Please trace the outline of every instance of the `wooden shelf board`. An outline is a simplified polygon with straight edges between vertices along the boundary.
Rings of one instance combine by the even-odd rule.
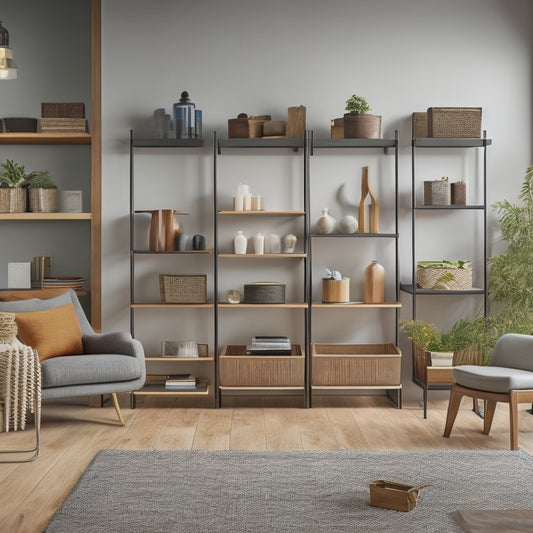
[[[305,215],[305,211],[301,210],[250,210],[246,211],[224,210],[219,210],[218,213],[220,215],[249,216],[255,216],[259,215],[268,216],[277,216],[281,215],[296,216],[301,216]]]
[[[302,253],[280,253],[250,254],[220,253],[217,257],[224,258],[235,258],[239,259],[248,258],[264,258],[271,259],[300,258],[306,258],[308,254]]]
[[[336,386],[316,385],[311,386],[312,390],[365,390],[402,389],[402,384],[398,385],[360,385],[356,386],[352,385],[340,385]]]
[[[156,302],[149,302],[143,303],[138,302],[130,304],[131,308],[214,308],[214,303],[192,304],[166,303]]]
[[[0,289],[0,301],[8,301],[23,300],[33,298],[48,299],[64,293],[70,289],[55,287],[57,288],[35,289]],[[84,290],[74,290],[78,296],[85,296],[89,293]]]
[[[273,304],[252,304],[242,303],[236,304],[224,303],[220,303],[218,307],[227,308],[287,308],[304,309],[308,307],[308,304],[304,302],[293,302],[295,303]]]
[[[50,213],[41,213],[26,212],[22,213],[0,213],[0,220],[91,220],[93,214],[89,213],[62,213],[58,212]]]
[[[366,304],[362,302],[335,303],[313,302],[312,307],[315,308],[336,308],[334,309],[344,308],[401,308],[402,306],[401,302],[390,302],[371,304]]]
[[[176,250],[162,250],[158,251],[146,250],[132,250],[132,253],[142,255],[142,254],[151,255],[178,254],[212,254],[215,250],[212,248],[202,250],[186,250],[182,251]]]
[[[179,391],[175,390],[166,390],[163,385],[146,385],[141,389],[132,392],[133,395],[146,396],[173,396],[186,397],[209,396],[210,391],[210,387],[206,379],[198,379],[197,385],[199,389],[195,390],[183,390]]]
[[[152,356],[148,356],[144,358],[146,362],[170,362],[175,363],[173,362],[188,363],[192,362],[194,363],[199,362],[203,363],[214,362],[214,356],[184,357],[172,357]]]
[[[24,132],[18,132],[14,133],[0,133],[0,144],[47,144],[56,145],[64,144],[87,145],[91,144],[91,135],[88,133],[79,132],[73,133],[46,133]]]
[[[222,390],[248,391],[277,391],[300,390],[305,390],[305,386],[225,386],[221,385],[219,388]]]

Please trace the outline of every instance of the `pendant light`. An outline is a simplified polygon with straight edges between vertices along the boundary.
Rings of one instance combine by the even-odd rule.
[[[13,53],[9,46],[9,33],[6,28],[2,25],[2,21],[0,21],[0,79],[17,79],[17,66],[15,61],[13,58]]]

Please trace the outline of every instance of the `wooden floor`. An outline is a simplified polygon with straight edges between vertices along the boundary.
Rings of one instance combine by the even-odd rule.
[[[26,533],[41,532],[99,449],[173,449],[324,450],[359,449],[393,450],[436,449],[509,449],[509,426],[507,406],[498,404],[491,434],[487,437],[481,433],[482,421],[472,410],[468,400],[464,400],[450,439],[442,438],[448,402],[429,402],[428,417],[424,421],[422,407],[419,403],[404,404],[403,409],[395,409],[385,397],[343,397],[315,399],[313,409],[305,409],[297,398],[278,400],[267,398],[226,398],[222,409],[212,409],[174,404],[154,399],[139,402],[136,410],[128,409],[127,395],[120,398],[126,427],[119,426],[113,407],[91,408],[84,405],[44,404],[40,456],[35,462],[24,464],[0,464],[0,533]],[[519,446],[533,454],[533,417],[526,411],[531,405],[521,405]],[[0,450],[11,449],[31,444],[32,428],[25,431],[0,434]]]

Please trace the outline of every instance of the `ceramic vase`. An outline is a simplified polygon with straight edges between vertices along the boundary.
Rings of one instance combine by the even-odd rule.
[[[328,208],[322,208],[322,216],[318,220],[316,225],[316,229],[318,234],[328,234],[333,233],[336,225],[336,221],[330,214],[329,216]]]
[[[358,222],[356,218],[348,215],[341,218],[338,223],[338,227],[340,232],[344,234],[352,234],[357,232],[358,226]]]
[[[247,244],[247,239],[243,232],[244,231],[239,230],[234,238],[234,253],[237,254],[241,255],[246,254]]]
[[[262,233],[257,233],[253,238],[254,253],[259,255],[264,254],[264,237]]]

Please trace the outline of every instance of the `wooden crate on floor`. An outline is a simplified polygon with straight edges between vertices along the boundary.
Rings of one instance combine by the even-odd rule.
[[[304,387],[304,357],[301,346],[297,344],[292,344],[292,355],[247,355],[245,345],[228,345],[224,347],[220,357],[220,386],[232,387]]]
[[[393,343],[381,344],[325,344],[311,343],[312,367],[312,386],[397,386],[401,384],[401,351]]]

